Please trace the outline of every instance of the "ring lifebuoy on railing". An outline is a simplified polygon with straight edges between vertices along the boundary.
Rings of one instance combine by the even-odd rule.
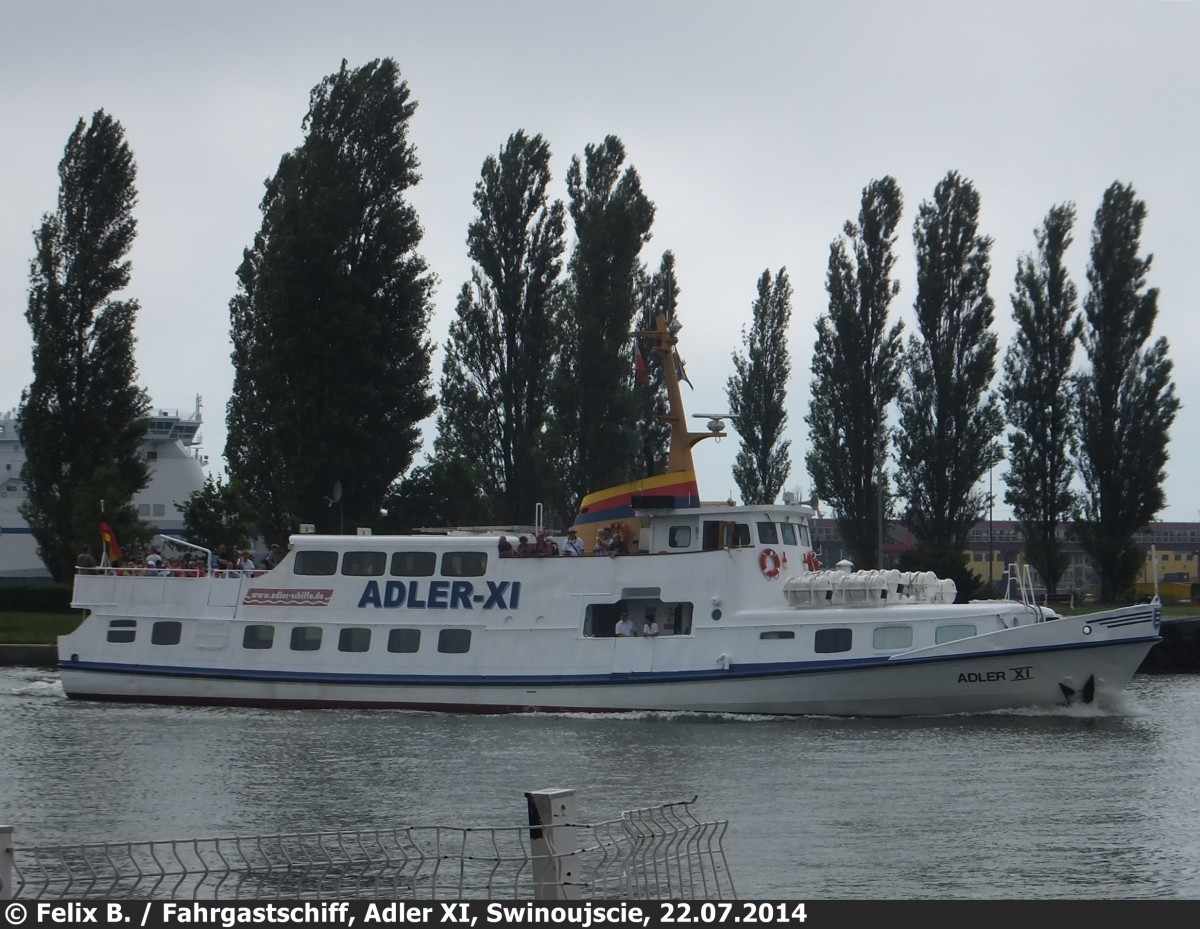
[[[811,573],[820,570],[821,564],[814,551],[810,550],[805,555],[803,560],[805,565]]]
[[[773,579],[779,575],[781,564],[780,556],[773,549],[767,548],[760,553],[759,562],[761,571],[766,578]]]

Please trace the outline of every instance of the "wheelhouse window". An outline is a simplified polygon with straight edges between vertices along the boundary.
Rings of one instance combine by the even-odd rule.
[[[792,546],[797,545],[797,539],[796,526],[791,523],[782,523],[779,527],[781,532],[782,540],[785,545]]]
[[[419,552],[401,551],[393,553],[391,560],[390,572],[391,576],[408,577],[425,577],[434,575],[436,567],[436,555],[432,552]]]
[[[670,528],[668,536],[668,543],[670,548],[689,548],[692,543],[692,526],[674,526]]]
[[[328,576],[333,575],[337,572],[338,562],[338,553],[334,551],[306,550],[295,551],[293,572],[297,575],[310,576]]]
[[[972,624],[951,624],[937,627],[935,631],[935,644],[942,644],[975,636],[977,632],[976,626]]]
[[[342,652],[367,652],[370,646],[371,638],[371,632],[370,628],[354,627],[340,629],[338,650]]]
[[[760,544],[774,545],[779,544],[778,528],[774,522],[760,522],[756,524]]]
[[[110,620],[107,632],[107,641],[111,643],[130,643],[136,640],[136,620]]]
[[[290,646],[293,651],[313,651],[320,649],[322,638],[322,628],[315,626],[299,626],[292,629]]]
[[[465,551],[461,552],[447,552],[442,555],[441,575],[448,577],[475,577],[485,575],[487,567],[487,553],[482,552]]]
[[[816,653],[835,653],[849,651],[852,646],[852,630],[848,628],[832,628],[816,630],[814,649]]]
[[[247,649],[269,649],[273,646],[274,632],[274,627],[270,625],[256,624],[246,626],[243,637],[243,647]]]
[[[442,629],[439,634],[438,651],[442,653],[457,654],[469,652],[471,641],[471,629]]]
[[[177,621],[160,621],[154,623],[152,627],[151,642],[155,645],[174,645],[179,644],[181,637],[181,623]]]
[[[414,653],[419,650],[421,635],[421,630],[416,628],[395,628],[390,630],[388,640],[388,651],[392,653]]]
[[[384,552],[362,551],[348,551],[343,555],[341,573],[350,576],[383,576],[387,564],[387,557]]]
[[[911,648],[913,641],[913,631],[911,626],[882,626],[874,629],[872,645],[876,650],[894,650]]]

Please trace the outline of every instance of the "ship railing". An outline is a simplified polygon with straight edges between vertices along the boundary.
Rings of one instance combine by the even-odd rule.
[[[615,819],[588,824],[576,822],[574,790],[545,790],[526,793],[529,825],[492,827],[404,826],[344,831],[21,847],[11,826],[0,826],[0,899],[278,900],[411,899],[736,899],[722,844],[727,822],[698,820],[691,810],[694,799],[627,811]]]

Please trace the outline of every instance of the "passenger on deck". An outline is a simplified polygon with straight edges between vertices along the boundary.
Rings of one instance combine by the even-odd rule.
[[[79,573],[94,573],[97,566],[97,562],[91,552],[90,545],[85,544],[82,548],[77,558],[76,565],[79,569]]]
[[[537,534],[533,554],[537,557],[547,557],[553,554],[547,532],[543,531]]]
[[[582,542],[578,537],[576,528],[572,528],[568,530],[568,536],[563,546],[563,556],[576,557],[584,554],[584,546]]]
[[[606,527],[602,527],[596,535],[592,553],[595,555],[605,555],[610,554],[610,530]]]
[[[647,637],[657,637],[660,633],[660,629],[658,624],[652,614],[646,618],[643,628],[642,636]]]
[[[503,558],[514,557],[514,552],[512,544],[507,539],[506,535],[500,535],[498,543],[499,557]]]
[[[615,626],[614,632],[617,637],[635,637],[637,633],[632,621],[629,620],[627,612],[621,611],[618,621]]]
[[[533,554],[533,550],[526,536],[522,535],[519,539],[516,553],[518,557],[527,557]]]

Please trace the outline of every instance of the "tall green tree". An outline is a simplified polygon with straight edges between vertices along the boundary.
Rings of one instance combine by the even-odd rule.
[[[1036,235],[1037,253],[1019,258],[1012,303],[1016,333],[1006,352],[1000,393],[1010,425],[1006,498],[1022,528],[1027,562],[1037,569],[1050,593],[1056,593],[1059,578],[1070,563],[1059,541],[1059,527],[1071,517],[1078,503],[1071,487],[1076,471],[1072,462],[1077,452],[1076,404],[1070,382],[1075,350],[1082,328],[1076,291],[1065,266],[1065,254],[1071,243],[1076,210],[1072,204],[1053,206]]]
[[[376,523],[383,499],[395,479],[409,467],[421,439],[418,425],[436,408],[431,389],[429,325],[434,279],[416,250],[423,236],[417,213],[405,196],[419,180],[417,156],[408,136],[416,106],[394,60],[387,58],[351,70],[346,63],[312,89],[302,145],[282,158],[261,202],[262,224],[238,271],[239,288],[230,305],[234,390],[228,406],[226,455],[231,476],[244,484],[270,538],[277,539],[302,521],[333,532]]]
[[[546,192],[551,178],[549,144],[538,134],[531,138],[519,131],[510,137],[498,156],[487,157],[473,197],[479,216],[468,228],[468,253],[475,264],[470,282],[463,285],[450,328],[441,383],[438,449],[442,453],[460,456],[479,465],[497,516],[504,521],[532,521],[536,503],[545,501],[552,462],[545,461],[544,438],[551,399],[551,374],[558,355],[558,331],[553,318],[553,296],[562,268],[561,256],[564,250],[565,212],[561,201],[550,202]]]
[[[750,328],[741,334],[745,352],[735,351],[732,356],[734,372],[727,381],[726,391],[730,412],[740,436],[740,444],[733,468],[733,476],[745,504],[769,504],[777,499],[790,474],[789,441],[782,438],[787,423],[786,402],[786,385],[790,377],[791,365],[786,333],[791,319],[792,288],[785,269],[781,268],[773,279],[769,270],[764,270],[758,281]]]
[[[1105,192],[1094,223],[1090,261],[1087,272],[1089,291],[1082,303],[1086,320],[1082,338],[1089,368],[1077,378],[1081,455],[1079,465],[1085,488],[1082,517],[1075,527],[1080,543],[1089,554],[1099,575],[1101,600],[1109,600],[1130,586],[1144,559],[1134,542],[1134,534],[1153,520],[1165,504],[1164,482],[1170,429],[1179,407],[1166,338],[1160,337],[1149,344],[1157,314],[1158,289],[1146,286],[1152,257],[1138,254],[1146,208],[1129,185],[1114,182]]]
[[[600,145],[586,145],[583,157],[574,156],[567,175],[569,210],[577,242],[568,263],[568,285],[560,321],[564,341],[555,393],[556,456],[564,495],[560,505],[569,519],[582,495],[630,479],[634,472],[637,410],[629,343],[638,301],[638,283],[643,270],[639,254],[649,239],[656,208],[643,191],[636,169],[624,166],[626,151],[619,138],[609,135]]]
[[[134,325],[139,307],[136,300],[115,298],[130,282],[131,264],[127,257],[136,235],[136,163],[120,123],[100,109],[88,123],[80,119],[66,145],[59,169],[58,210],[45,216],[34,236],[36,255],[31,264],[27,318],[32,333],[33,380],[20,399],[18,431],[28,459],[22,473],[30,494],[22,509],[50,573],[58,581],[71,574],[79,546],[97,541],[102,500],[78,500],[80,488],[103,486],[111,496],[103,501],[111,516],[125,511],[129,519],[114,528],[143,533],[128,502],[148,483],[149,471],[138,450],[147,425],[150,400],[136,382]]]
[[[887,413],[899,390],[903,323],[887,324],[891,303],[900,290],[894,277],[896,232],[904,204],[896,180],[886,176],[864,187],[857,223],[846,222],[842,237],[831,243],[826,284],[829,311],[817,320],[808,424],[810,447],[805,459],[816,493],[836,510],[839,530],[855,565],[877,568],[881,547],[880,528],[884,518],[891,516],[892,502],[884,473],[889,447]]]
[[[203,487],[191,493],[187,501],[175,505],[183,517],[186,538],[214,549],[223,543],[232,553],[248,549],[256,532],[259,518],[247,496],[244,486],[234,478],[227,482],[218,477],[207,476]],[[197,554],[192,551],[185,554],[193,555]]]
[[[969,531],[986,510],[987,494],[976,489],[981,478],[1003,457],[998,438],[1005,426],[997,398],[989,389],[996,369],[997,339],[993,331],[994,303],[988,292],[991,239],[978,233],[979,196],[971,183],[952,171],[935,188],[933,199],[921,204],[913,232],[917,263],[917,291],[914,307],[919,335],[911,335],[905,352],[904,375],[898,397],[900,422],[895,434],[898,461],[897,488],[907,505],[902,518],[925,550],[962,553]]]

